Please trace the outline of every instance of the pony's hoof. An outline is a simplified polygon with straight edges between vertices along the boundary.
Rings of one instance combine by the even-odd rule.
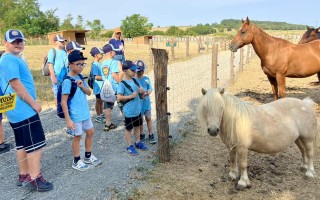
[[[301,172],[306,172],[307,171],[307,167],[305,166],[301,166],[300,169]]]
[[[230,171],[229,174],[229,178],[230,176],[231,180],[236,180],[238,176],[238,174],[234,172]]]
[[[246,180],[248,181],[242,180],[240,179],[237,184],[236,187],[237,190],[244,190],[246,188],[251,188],[251,184],[249,180]]]
[[[311,171],[307,171],[304,178],[306,179],[315,178],[316,175],[314,171],[313,172]]]

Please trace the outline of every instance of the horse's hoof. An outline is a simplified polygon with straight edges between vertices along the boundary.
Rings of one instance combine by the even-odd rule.
[[[229,174],[229,178],[232,180],[236,180],[238,176],[238,174],[234,172],[230,171]]]
[[[307,171],[304,177],[306,179],[310,179],[315,177],[314,173],[310,172],[312,171]]]
[[[237,184],[235,188],[236,190],[241,191],[245,190],[245,189],[248,187]]]
[[[307,171],[307,167],[303,166],[301,166],[300,169],[301,172],[306,172]]]

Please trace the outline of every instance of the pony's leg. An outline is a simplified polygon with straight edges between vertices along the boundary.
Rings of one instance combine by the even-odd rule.
[[[295,142],[299,149],[302,155],[302,163],[300,169],[300,171],[307,171],[308,167],[307,163],[307,159],[306,150],[304,146],[302,141],[298,138]]]
[[[248,149],[245,147],[239,147],[237,153],[239,161],[241,175],[240,176],[240,181],[239,179],[237,187],[243,188],[244,187],[249,187],[251,185],[248,177],[247,170],[247,159]]]
[[[276,76],[276,80],[278,85],[280,98],[284,98],[285,96],[285,87],[286,83],[285,76],[281,75],[282,74],[277,74]]]
[[[306,174],[305,174],[307,177],[314,178],[316,174],[314,169],[313,160],[314,152],[313,141],[303,141],[306,151],[306,153],[308,160],[308,166]]]
[[[231,149],[229,153],[230,157],[230,168],[229,177],[233,180],[237,179],[238,175],[237,157],[236,149],[235,147]]]
[[[278,86],[277,82],[275,78],[270,76],[267,76],[272,88],[273,93],[274,95],[274,99],[277,100],[278,98]]]

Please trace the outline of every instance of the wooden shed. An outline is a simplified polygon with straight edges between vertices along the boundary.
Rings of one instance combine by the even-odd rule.
[[[136,37],[133,38],[133,43],[140,44],[149,44],[149,40],[152,39],[152,36],[148,35],[144,36],[140,36]]]
[[[62,31],[52,32],[48,33],[48,36],[49,44],[53,44],[54,43],[53,39],[56,34],[62,35],[61,36],[69,41],[75,41],[79,43],[81,45],[87,45],[86,34],[84,34],[90,30],[60,30]]]

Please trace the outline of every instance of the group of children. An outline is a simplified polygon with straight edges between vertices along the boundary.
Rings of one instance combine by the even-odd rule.
[[[104,131],[108,131],[118,127],[111,122],[111,113],[115,103],[109,102],[102,102],[100,94],[104,81],[107,80],[111,83],[112,87],[116,94],[118,102],[126,102],[121,110],[125,118],[125,139],[127,143],[127,150],[130,155],[137,155],[138,151],[135,149],[146,150],[149,148],[140,140],[145,140],[145,135],[143,129],[143,115],[147,123],[149,137],[148,137],[150,144],[155,144],[156,142],[153,132],[151,117],[151,103],[149,95],[152,91],[152,86],[150,80],[144,73],[146,67],[143,61],[139,60],[134,62],[127,60],[122,63],[113,57],[116,55],[112,44],[106,44],[103,48],[93,47],[90,52],[94,59],[92,65],[90,74],[94,77],[93,91],[96,97],[96,101],[95,105],[97,117],[96,117],[95,121],[101,123],[105,123]],[[135,143],[133,146],[131,139],[132,128],[135,138]],[[99,63],[103,59],[102,65]]]

